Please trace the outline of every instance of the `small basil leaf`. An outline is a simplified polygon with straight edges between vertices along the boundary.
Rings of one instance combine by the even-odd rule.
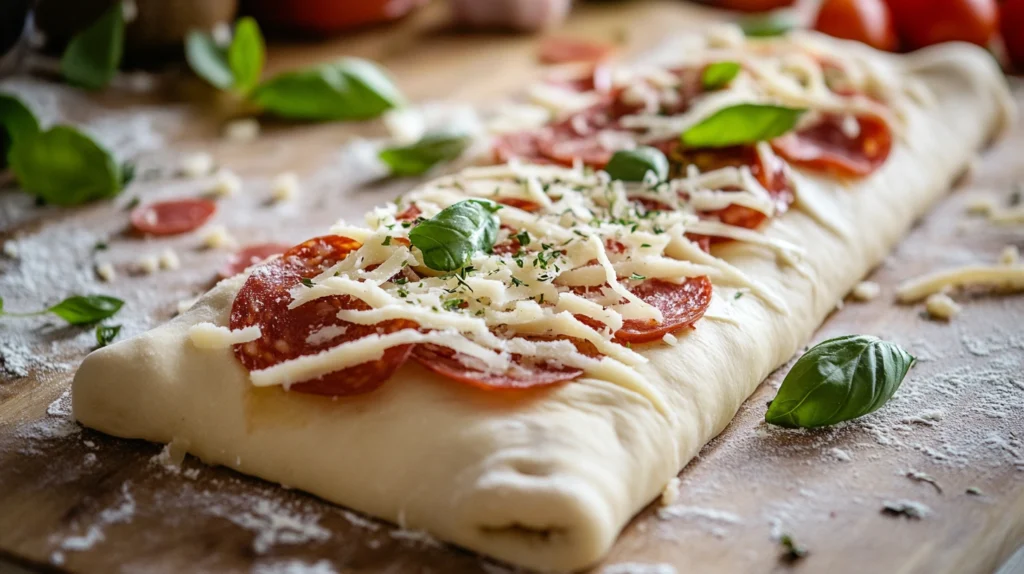
[[[745,35],[749,37],[770,37],[783,35],[799,27],[800,22],[796,14],[791,11],[783,10],[761,15],[751,16],[741,19],[739,24]]]
[[[121,191],[122,171],[109,152],[85,135],[70,126],[56,126],[12,147],[9,157],[11,167],[19,184],[29,193],[51,204],[66,206],[78,205],[91,200],[111,197]]]
[[[404,101],[398,90],[382,69],[368,61],[352,58],[348,58],[303,70],[281,74],[260,85],[252,94],[253,101],[267,112],[284,118],[306,120],[362,120],[377,117],[385,111],[402,105]]]
[[[137,166],[133,161],[127,161],[121,164],[120,173],[120,186],[122,189],[126,187],[135,179]]]
[[[648,172],[653,172],[658,182],[667,180],[669,169],[669,164],[665,155],[658,149],[647,146],[640,146],[632,150],[624,150],[616,152],[604,169],[612,179],[637,182],[642,181]]]
[[[813,347],[798,360],[784,380],[776,396],[772,401],[765,416],[766,422],[779,426],[809,428],[831,425],[863,416],[876,410],[889,400],[899,387],[915,359],[896,344],[884,341],[872,336],[852,335],[827,340]]]
[[[111,316],[118,312],[123,304],[122,300],[112,297],[100,295],[92,295],[88,296],[72,296],[49,308],[48,311],[62,318],[72,325],[81,325],[94,323]]]
[[[717,90],[725,87],[737,76],[742,68],[738,62],[726,61],[709,64],[702,73],[702,84],[705,90]]]
[[[0,170],[8,165],[7,155],[16,142],[27,140],[38,134],[40,128],[37,120],[29,108],[18,98],[10,94],[0,93]]]
[[[693,148],[712,148],[751,144],[780,136],[792,130],[805,110],[766,104],[740,104],[722,109],[693,126],[682,134],[681,139],[686,146]]]
[[[105,87],[116,74],[122,58],[124,43],[124,22],[122,8],[122,2],[118,1],[86,29],[72,37],[61,59],[60,66],[62,75],[71,83],[93,90]]]
[[[121,325],[112,325],[108,326],[102,325],[97,325],[95,333],[98,348],[104,347],[110,344],[118,335],[122,327]]]
[[[230,89],[234,83],[234,76],[230,67],[226,51],[216,44],[211,35],[194,30],[188,33],[185,43],[185,51],[186,59],[192,71],[215,87],[222,90]]]
[[[464,152],[471,142],[471,138],[465,135],[437,133],[426,135],[417,142],[408,146],[392,147],[382,150],[379,154],[379,158],[390,168],[393,175],[406,176],[413,176],[422,174],[438,164],[455,160]]]
[[[455,271],[467,265],[474,254],[480,251],[490,252],[496,239],[499,226],[498,218],[494,214],[502,207],[494,202],[480,199],[471,199],[458,202],[446,208],[430,219],[422,222],[409,232],[410,243],[422,252],[424,264],[431,269],[439,271]]]
[[[227,55],[235,89],[243,93],[249,93],[259,82],[265,59],[265,47],[263,38],[258,25],[252,17],[244,17],[238,21],[235,27],[234,36]]]

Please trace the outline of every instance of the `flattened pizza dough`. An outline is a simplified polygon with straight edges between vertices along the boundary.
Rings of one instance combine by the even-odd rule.
[[[655,497],[706,442],[723,430],[760,381],[799,350],[840,299],[874,266],[878,264],[914,222],[943,195],[980,149],[1013,115],[1000,72],[986,53],[973,47],[948,45],[901,58],[878,56],[880,65],[918,76],[936,96],[934,104],[915,106],[908,113],[908,130],[882,169],[862,181],[841,183],[823,176],[797,175],[803,200],[834,222],[828,229],[799,206],[771,224],[766,233],[806,247],[807,255],[800,267],[780,265],[770,251],[736,242],[717,252],[785,301],[790,314],[777,313],[753,296],[727,302],[726,311],[735,322],[706,319],[674,346],[660,345],[644,353],[651,361],[638,369],[666,399],[667,412],[659,411],[647,397],[609,383],[586,379],[525,395],[482,392],[466,385],[451,384],[409,361],[385,387],[366,395],[336,400],[272,388],[255,389],[230,348],[199,350],[189,341],[188,328],[203,321],[227,326],[230,307],[244,277],[222,281],[190,310],[158,329],[91,353],[82,364],[73,384],[74,415],[85,425],[116,436],[177,443],[203,460],[310,492],[325,499],[516,564],[547,571],[575,570],[594,564],[605,555],[628,520]]]

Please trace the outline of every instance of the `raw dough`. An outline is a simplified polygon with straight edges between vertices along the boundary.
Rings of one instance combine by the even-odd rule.
[[[737,299],[729,312],[740,323],[704,320],[675,346],[658,345],[647,353],[652,361],[640,369],[665,395],[672,412],[662,415],[646,399],[622,387],[585,379],[529,396],[489,393],[443,380],[410,362],[382,389],[358,398],[340,400],[251,386],[247,374],[229,349],[201,350],[189,343],[188,327],[205,320],[224,326],[241,277],[222,281],[190,310],[158,329],[91,353],[78,371],[73,386],[74,415],[85,425],[118,436],[184,444],[203,460],[308,491],[326,499],[513,563],[543,570],[576,570],[600,561],[630,518],[651,501],[709,439],[721,432],[760,382],[801,347],[843,296],[885,256],[918,217],[943,195],[975,154],[1012,116],[1003,79],[989,54],[970,46],[947,45],[902,58],[879,57],[880,65],[903,66],[899,72],[919,74],[939,100],[931,110],[914,105],[908,113],[909,130],[882,170],[862,181],[840,186],[830,178],[798,174],[805,196],[830,214],[840,228],[830,231],[798,209],[785,215],[766,232],[807,247],[804,271],[777,264],[773,255],[750,245],[732,244],[720,253],[784,299],[791,309],[788,316],[769,310],[757,296]]]

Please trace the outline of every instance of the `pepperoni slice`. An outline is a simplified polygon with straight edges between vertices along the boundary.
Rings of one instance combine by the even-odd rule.
[[[555,37],[549,37],[542,40],[538,54],[539,60],[545,64],[553,64],[573,62],[598,62],[607,58],[613,53],[614,47],[610,44],[594,41]]]
[[[857,128],[857,137],[850,137],[844,129],[844,117],[838,114],[826,114],[820,122],[799,131],[787,134],[771,142],[777,153],[796,165],[842,177],[863,177],[871,174],[886,161],[892,149],[892,134],[886,122],[880,117],[869,115],[855,117]]]
[[[396,221],[413,221],[421,215],[421,210],[414,204],[410,204],[407,208],[397,215],[396,216]]]
[[[642,300],[660,310],[663,316],[663,321],[629,319],[625,321],[623,327],[615,333],[616,340],[623,343],[645,343],[659,340],[668,334],[692,325],[703,316],[711,300],[712,285],[706,275],[689,279],[681,284],[677,284],[657,279],[647,279],[630,290]]]
[[[221,278],[228,278],[243,272],[249,267],[271,256],[283,253],[288,250],[290,246],[286,244],[270,242],[250,245],[245,247],[229,256],[225,264],[218,273]]]
[[[506,163],[513,159],[519,159],[534,163],[552,163],[540,152],[540,143],[545,129],[535,131],[527,131],[504,134],[495,139],[493,146],[494,157],[497,163]]]
[[[264,369],[288,360],[319,352],[329,347],[375,334],[384,334],[417,327],[416,323],[406,320],[391,320],[372,325],[353,324],[337,318],[337,311],[344,309],[369,309],[361,300],[345,296],[333,296],[314,300],[293,309],[288,309],[291,298],[289,291],[301,283],[302,278],[312,278],[359,247],[360,243],[352,239],[339,236],[325,236],[312,239],[290,249],[280,258],[267,262],[254,270],[235,298],[230,315],[230,326],[233,330],[259,324],[262,336],[254,341],[234,346],[235,355],[249,371]],[[386,350],[379,359],[348,367],[312,380],[292,385],[291,389],[300,392],[336,396],[361,394],[379,388],[409,357],[414,345],[401,345]]]
[[[432,344],[421,344],[416,346],[411,357],[426,368],[447,378],[486,390],[519,390],[544,387],[572,380],[582,375],[583,371],[575,368],[539,363],[528,363],[517,355],[513,355],[513,361],[509,369],[501,374],[474,367],[460,359],[460,355],[452,349]]]
[[[203,198],[194,198],[156,202],[136,207],[130,214],[130,220],[134,229],[141,233],[162,236],[175,235],[191,231],[203,225],[216,211],[216,205],[213,201]]]

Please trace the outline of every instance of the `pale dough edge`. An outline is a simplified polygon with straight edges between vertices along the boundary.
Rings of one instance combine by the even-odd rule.
[[[707,319],[676,347],[651,351],[650,379],[668,400],[673,416],[664,418],[642,397],[606,383],[587,381],[568,385],[535,400],[513,402],[447,383],[411,365],[379,391],[365,397],[341,402],[274,390],[251,393],[245,373],[228,351],[200,351],[188,343],[187,327],[204,320],[224,325],[240,278],[223,281],[186,314],[148,333],[94,352],[83,363],[73,383],[74,414],[84,425],[118,436],[165,442],[176,440],[205,461],[282,483],[510,562],[543,570],[575,570],[599,561],[629,518],[659,494],[664,484],[731,420],[738,408],[764,378],[802,346],[841,297],[892,249],[916,218],[940,197],[1002,121],[998,107],[1006,97],[999,73],[985,53],[956,45],[917,54],[909,63],[941,97],[939,109],[912,111],[910,146],[899,146],[882,173],[849,189],[817,189],[814,193],[849,231],[870,229],[855,239],[832,234],[801,212],[790,213],[768,231],[772,236],[795,238],[809,249],[806,275],[779,267],[761,251],[737,246],[727,257],[783,297],[794,311],[787,319],[770,312],[752,295],[737,301],[731,312],[744,320],[743,329]]]

